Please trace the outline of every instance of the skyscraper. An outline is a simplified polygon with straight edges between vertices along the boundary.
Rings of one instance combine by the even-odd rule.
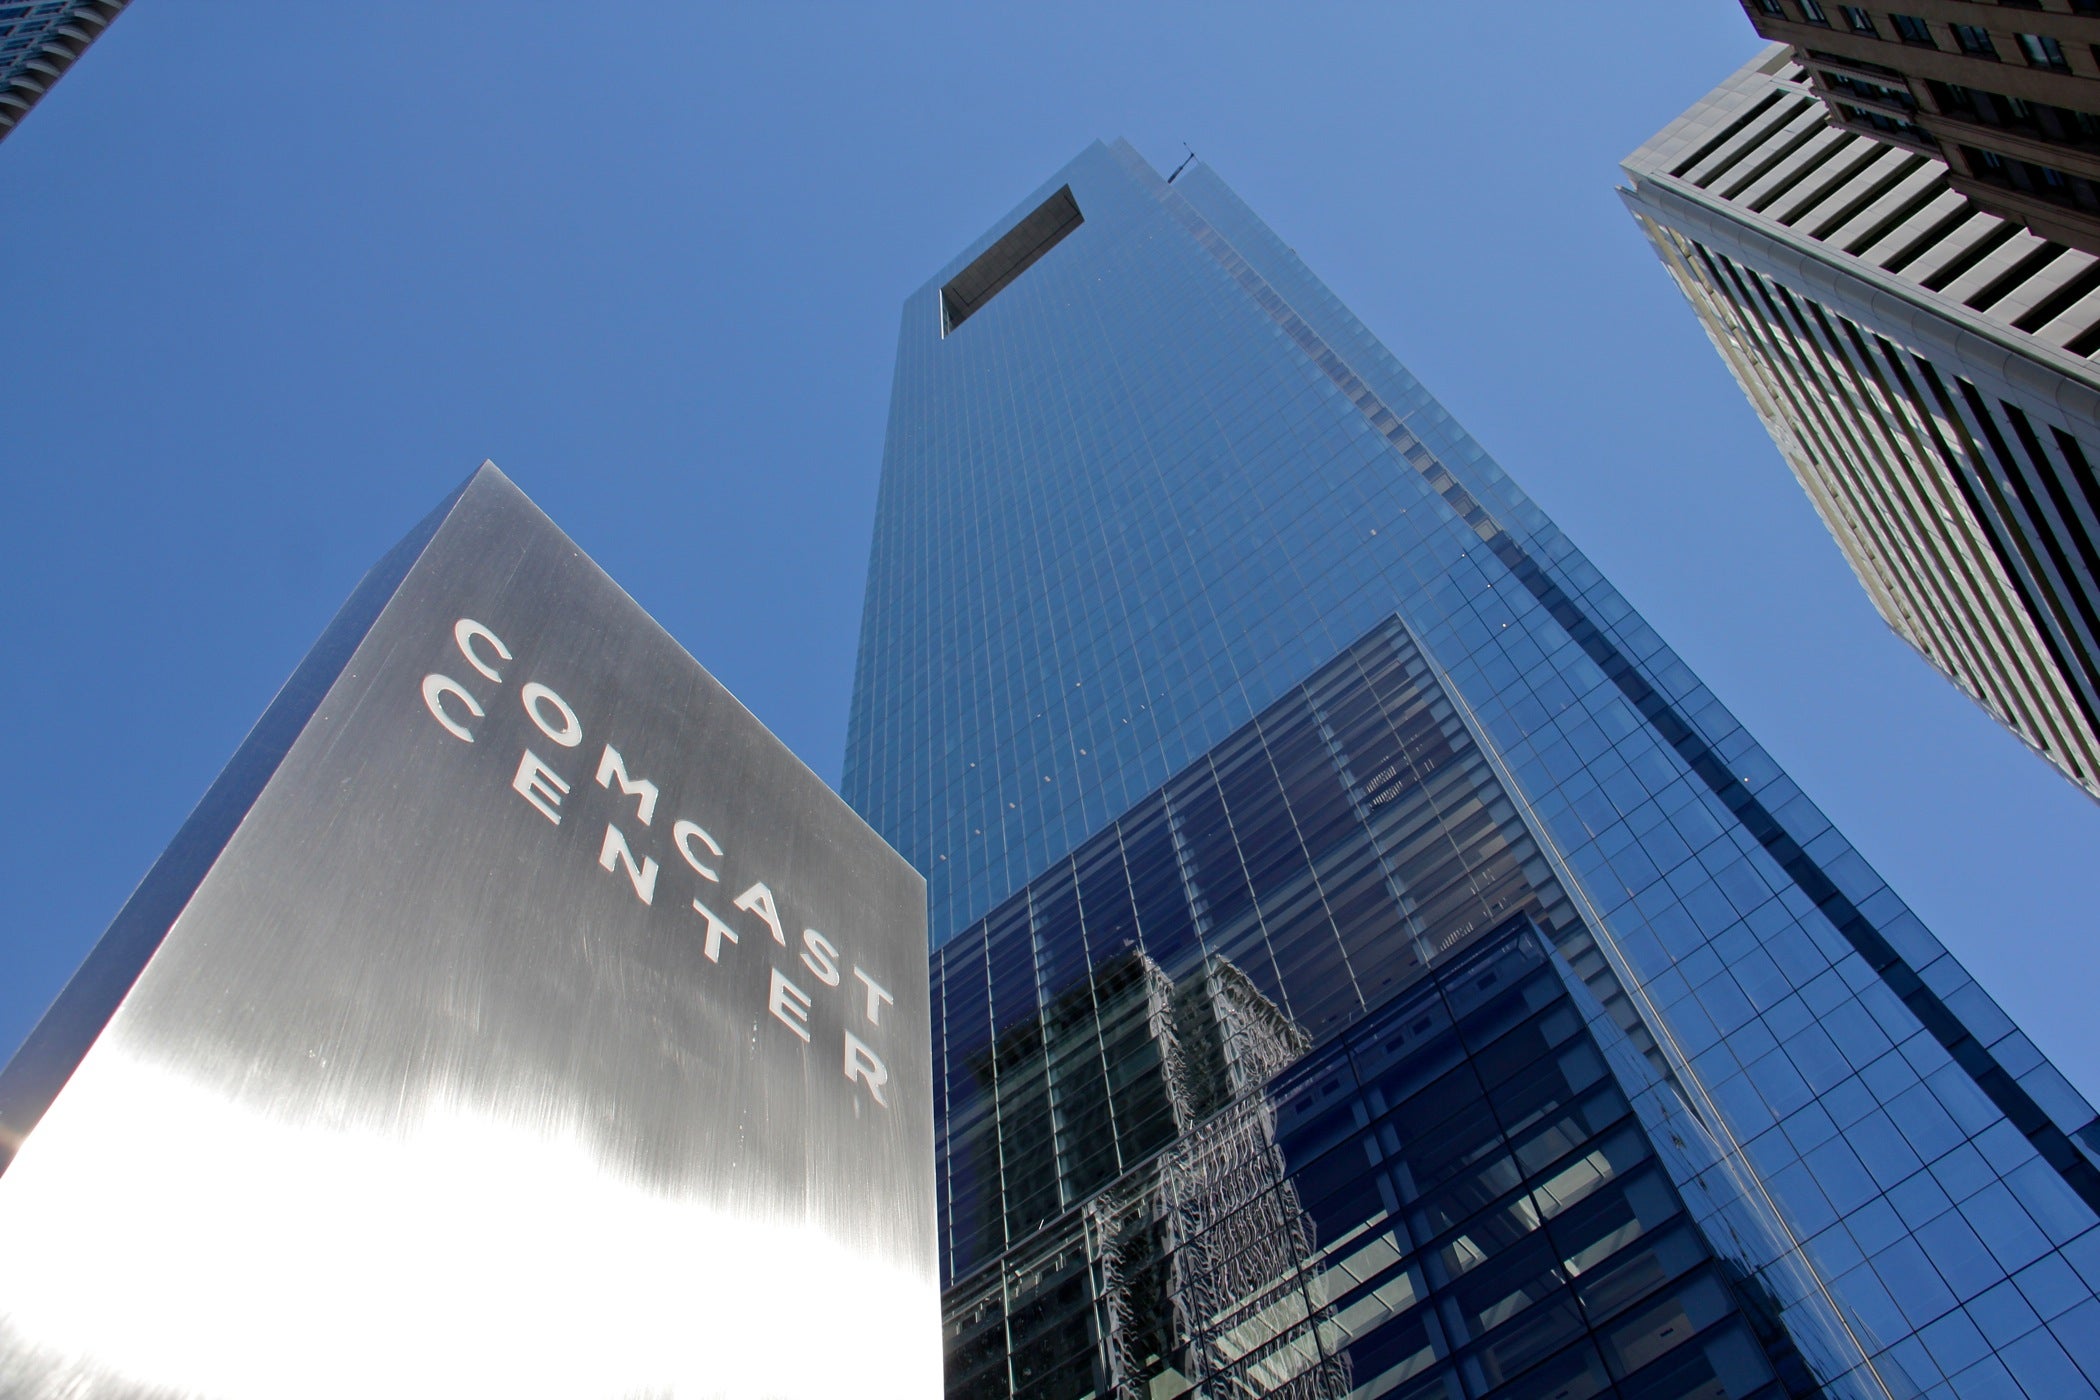
[[[2100,524],[2100,366],[2100,258],[2044,239],[1968,202],[1940,159],[1876,142],[1827,118],[1802,67],[1774,45],[1627,159],[1625,198],[1889,626],[1995,717],[2089,793],[2100,798]]]
[[[845,796],[929,878],[952,1394],[1559,1394],[1980,1393],[1991,1376],[2038,1396],[2091,1394],[2100,1375],[2100,1128],[2088,1106],[1576,549],[1273,233],[1201,164],[1166,182],[1124,144],[1092,146],[906,301],[848,745]]]
[[[4,138],[123,9],[129,0],[26,0],[22,3],[0,4],[0,138]]]
[[[2003,0],[1989,9],[1958,0],[1908,0],[1901,10],[1807,0],[1742,0],[1758,34],[1789,44],[1813,74],[1814,88],[1836,122],[1876,140],[1936,157],[1949,165],[1949,183],[1980,206],[2055,241],[2100,254],[2100,7],[2086,0]]]

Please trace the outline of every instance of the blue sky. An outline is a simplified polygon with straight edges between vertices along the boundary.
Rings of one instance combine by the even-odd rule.
[[[819,773],[836,782],[901,299],[1090,139],[1124,135],[1164,170],[1190,145],[1254,205],[1578,541],[2080,1087],[2100,1094],[2092,877],[2100,813],[1887,633],[1613,191],[1618,160],[1756,51],[1757,40],[1729,0],[1630,0],[1612,7],[1443,5],[1119,6],[282,5],[140,0],[0,148],[0,707],[14,760],[0,818],[0,1054],[18,1044],[367,565],[485,456],[495,460]]]

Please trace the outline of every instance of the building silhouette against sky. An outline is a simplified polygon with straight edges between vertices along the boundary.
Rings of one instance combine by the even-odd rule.
[[[1167,182],[1125,144],[1091,146],[905,303],[847,756],[844,795],[930,879],[950,1390],[967,1395],[1249,1393],[1593,1394],[1804,1393],[2089,1395],[2100,1380],[2100,1127],[2081,1098],[1597,571],[1269,229],[1200,163]],[[1543,948],[1631,1117],[1587,1116],[1554,1141],[1583,1160],[1623,1127],[1629,1155],[1592,1184],[1628,1190],[1637,1162],[1657,1163],[1671,1196],[1592,1240],[1561,1219],[1572,1161],[1521,1139],[1602,1081],[1540,1070],[1527,1107],[1496,1087],[1562,1053],[1458,1027],[1468,960]],[[1698,1223],[1684,1250],[1635,1270],[1685,1321],[1633,1328],[1626,1296],[1585,1297],[1605,1234],[1630,1245],[1663,1219]],[[1455,1027],[1434,1103],[1377,1068],[1407,1037],[1364,1041],[1407,997],[1443,998]],[[1294,1136],[1305,1064],[1336,1069],[1307,1092],[1352,1104],[1325,1135]],[[1478,1116],[1464,1168],[1417,1161],[1466,1103]],[[1686,1388],[1648,1387],[1667,1340],[1754,1338],[1684,1355]],[[1255,1206],[1269,1214],[1240,1252],[1216,1230]],[[1376,1234],[1386,1263],[1346,1253]]]
[[[2038,236],[1966,199],[1943,161],[1831,122],[1801,66],[1774,45],[1625,160],[1625,199],[1890,627],[1995,717],[2090,794],[2100,796],[2100,414],[2100,257]]]

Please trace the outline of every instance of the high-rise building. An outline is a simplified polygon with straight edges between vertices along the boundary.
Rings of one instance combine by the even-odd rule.
[[[956,1395],[1658,1395],[2100,1394],[2100,1128],[2091,1109],[1579,552],[1272,232],[1200,163],[1168,182],[1123,144],[1091,147],[906,301],[848,747],[845,795],[930,881],[949,1389]]]
[[[2100,254],[2100,5],[2091,0],[2001,0],[1993,7],[1962,0],[1898,0],[1903,10],[1808,0],[1741,0],[1756,29],[1764,37],[1788,44],[1813,75],[1814,90],[1840,125],[1887,143],[1934,156],[1949,165],[1948,183],[1983,208],[2026,226],[2038,236]]]
[[[1802,67],[1774,45],[1627,159],[1625,198],[1889,626],[1984,708],[2093,796],[2100,792],[2100,425],[2100,260],[1971,205],[1941,159],[1876,142],[1829,119]]]
[[[27,0],[23,3],[0,4],[0,140],[6,136],[122,10],[130,0]]]

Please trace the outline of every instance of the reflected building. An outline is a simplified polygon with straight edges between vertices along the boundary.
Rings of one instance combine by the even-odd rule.
[[[948,1386],[954,1396],[1749,1396],[2100,1393],[2100,1172],[2093,1112],[1577,550],[1258,218],[1200,163],[1166,181],[1121,143],[1089,148],[906,302],[848,746],[845,796],[929,878]]]
[[[1398,618],[1388,620],[1201,760],[935,953],[943,1201],[950,1395],[1343,1396],[1358,1394],[1607,1394],[1619,1382],[1640,1393],[1768,1397],[1812,1388],[1794,1336],[1806,1333],[1827,1370],[1845,1370],[1849,1352],[1838,1317],[1808,1285],[1696,1119],[1677,1106],[1665,1062],[1490,766]],[[1774,1267],[1796,1286],[1781,1310],[1757,1276]],[[1674,1175],[1659,1162],[1658,1138],[1698,1161]]]

